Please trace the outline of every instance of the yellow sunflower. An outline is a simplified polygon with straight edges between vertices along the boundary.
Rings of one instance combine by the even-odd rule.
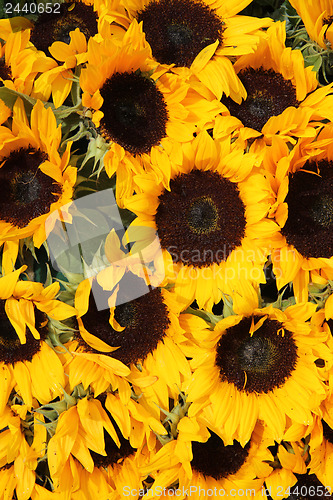
[[[89,38],[94,37],[99,40],[110,34],[109,23],[106,19],[110,8],[119,2],[115,0],[111,2],[88,0],[77,1],[73,0],[39,7],[39,15],[36,21],[32,23],[23,18],[14,18],[9,25],[8,19],[0,22],[0,34],[10,47],[10,52],[5,62],[15,68],[18,76],[23,75],[30,69],[29,77],[31,81],[33,71],[40,74],[36,80],[32,92],[32,97],[47,101],[51,94],[56,108],[63,104],[71,89],[75,67],[87,61],[87,42]]]
[[[71,388],[80,383],[86,388],[89,384],[97,395],[111,386],[113,391],[118,389],[123,402],[127,402],[131,394],[130,381],[143,402],[157,418],[159,414],[158,405],[167,409],[169,397],[177,396],[180,386],[191,374],[188,362],[179,345],[184,340],[183,331],[179,324],[179,306],[175,301],[171,293],[163,289],[149,289],[143,280],[128,272],[118,284],[116,280],[114,286],[120,287],[116,295],[116,302],[109,306],[110,292],[105,291],[98,283],[98,278],[91,281],[85,280],[78,287],[75,299],[75,306],[78,312],[79,331],[74,335],[74,340],[66,345],[69,352],[66,364]],[[127,294],[134,288],[137,292],[137,299],[128,299]],[[110,289],[112,284],[109,278]]]
[[[72,1],[70,0],[60,4],[59,13],[43,14],[35,23],[31,32],[30,42],[39,50],[51,55],[59,63],[48,71],[44,71],[35,82],[33,90],[33,96],[47,101],[51,94],[56,108],[64,102],[72,87],[73,75],[76,67],[86,62],[88,57],[87,50],[88,41],[92,38],[99,42],[111,36],[109,17],[112,11],[118,4],[119,0],[106,1],[92,0]]]
[[[198,499],[203,497],[203,492],[211,498],[220,498],[224,496],[232,496],[239,499],[244,494],[257,498],[261,498],[261,492],[265,479],[273,469],[267,462],[272,461],[273,457],[267,446],[267,440],[263,439],[263,426],[258,424],[251,434],[251,440],[244,446],[235,440],[228,444],[224,443],[217,430],[213,427],[208,429],[194,418],[184,416],[177,425],[177,438],[167,443],[154,455],[149,463],[141,468],[142,474],[151,474],[155,480],[151,488],[147,493],[146,498],[158,498],[160,492],[176,483],[176,496]]]
[[[117,395],[110,393],[103,393],[96,399],[89,397],[79,400],[77,404],[61,414],[58,420],[56,430],[48,445],[48,461],[52,479],[55,487],[55,491],[68,495],[68,498],[82,498],[82,493],[88,494],[88,498],[93,498],[97,484],[103,499],[117,493],[121,497],[124,488],[142,490],[142,476],[138,468],[147,462],[156,447],[156,434],[167,434],[161,423],[153,418],[142,408],[140,404],[130,399],[125,406]]]
[[[199,415],[204,411],[209,412],[211,423],[218,429],[226,445],[236,439],[243,445],[249,440],[257,419],[261,419],[271,431],[275,441],[281,441],[287,428],[287,416],[293,424],[312,425],[313,416],[326,396],[326,388],[315,363],[317,357],[314,353],[322,342],[308,320],[315,312],[316,304],[306,303],[288,307],[284,312],[270,306],[258,310],[258,303],[248,298],[237,313],[225,318],[217,324],[213,332],[209,332],[205,340],[194,332],[187,332],[188,337],[197,347],[197,354],[193,355],[192,367],[194,371],[191,382],[183,389],[188,394],[187,401],[193,402],[189,409],[189,416]]]
[[[51,213],[71,201],[77,172],[76,168],[68,165],[71,144],[69,142],[65,152],[61,157],[58,152],[61,139],[61,126],[57,127],[55,117],[50,108],[46,109],[41,102],[37,102],[31,113],[30,126],[21,99],[17,99],[13,108],[12,125],[11,130],[4,126],[0,126],[0,174],[1,178],[0,197],[0,244],[4,244],[4,257],[7,263],[11,259],[15,264],[19,240],[28,237],[32,236],[34,245],[39,248],[46,239],[46,220]],[[47,230],[52,230],[50,221]]]
[[[166,276],[174,285],[173,291],[184,308],[196,299],[200,308],[210,308],[216,303],[220,301],[225,293],[230,295],[238,287],[245,287],[249,283],[265,282],[262,269],[265,258],[265,247],[271,246],[271,237],[278,227],[273,221],[265,218],[268,212],[272,198],[269,185],[264,176],[256,171],[257,157],[234,148],[229,141],[222,143],[215,141],[205,132],[200,132],[186,152],[186,156],[181,167],[171,175],[170,188],[166,190],[163,185],[154,183],[149,179],[142,178],[143,192],[135,195],[124,201],[124,206],[135,213],[137,217],[130,227],[153,227],[157,232],[163,252]]]
[[[261,39],[254,53],[240,57],[234,65],[236,71],[246,90],[245,98],[239,94],[236,98],[222,98],[225,109],[221,116],[216,122],[214,133],[214,137],[223,137],[231,132],[243,146],[250,139],[255,141],[256,148],[261,148],[270,143],[277,133],[286,142],[295,143],[298,137],[316,137],[317,121],[325,119],[332,120],[332,108],[333,98],[330,84],[325,87],[317,88],[319,84],[312,67],[304,67],[304,60],[300,50],[293,50],[285,45],[286,34],[284,22],[277,22],[267,30],[267,38]]]
[[[311,39],[313,40],[324,49],[331,49],[333,42],[333,29],[332,25],[333,13],[333,6],[331,0],[290,0],[291,5],[296,9],[299,16],[301,17],[307,32]]]
[[[44,288],[42,284],[29,281],[20,281],[19,276],[27,267],[23,267],[0,278],[0,314],[2,328],[0,338],[0,369],[1,379],[0,408],[2,412],[7,402],[12,389],[17,390],[28,407],[32,406],[32,398],[36,398],[40,403],[45,404],[57,396],[61,395],[65,382],[64,370],[58,357],[52,348],[46,343],[48,316],[56,320],[63,320],[76,314],[74,308],[55,299],[60,287],[58,282]]]
[[[181,167],[184,155],[180,144],[189,143],[198,127],[212,126],[215,116],[222,110],[218,100],[208,101],[196,90],[203,91],[200,83],[194,88],[173,74],[167,73],[168,67],[159,65],[151,59],[151,50],[145,39],[141,26],[134,20],[121,41],[108,39],[101,43],[91,40],[88,45],[88,65],[81,73],[80,82],[83,93],[82,102],[89,110],[93,123],[106,142],[105,147],[104,166],[109,177],[117,173],[116,196],[120,205],[124,196],[130,196],[134,190],[139,191],[141,187],[141,176],[145,171],[154,172],[158,180],[167,185],[174,163]]]
[[[276,201],[272,206],[271,215],[276,221],[280,228],[280,233],[276,235],[275,241],[277,248],[272,251],[273,270],[277,278],[277,285],[279,289],[287,283],[292,282],[295,296],[297,301],[306,301],[308,297],[308,285],[310,281],[333,279],[333,242],[329,228],[331,227],[333,214],[332,210],[333,160],[332,125],[323,128],[316,141],[312,141],[307,139],[301,140],[290,154],[286,146],[282,147],[279,143],[272,150],[264,162],[264,166],[276,196]]]
[[[253,51],[263,33],[261,29],[272,25],[272,20],[267,18],[263,19],[236,15],[249,4],[250,0],[235,1],[213,0],[127,0],[120,3],[121,9],[118,16],[114,14],[114,21],[127,29],[133,19],[143,23],[143,30],[147,40],[151,47],[153,57],[158,63],[172,65],[172,70],[186,79],[194,75],[220,100],[223,93],[234,97],[240,94],[244,97],[244,88],[237,78],[230,59]]]
[[[36,487],[37,486],[35,482],[37,478],[36,470],[40,459],[45,456],[47,432],[46,428],[43,424],[44,420],[42,416],[36,414],[30,423],[28,433],[33,432],[33,439],[29,438],[29,445],[27,441],[27,437],[24,432],[25,416],[27,411],[27,407],[23,405],[13,405],[10,409],[7,405],[0,417],[0,445],[1,451],[0,464],[0,497],[4,499],[15,498],[23,499],[32,497]]]

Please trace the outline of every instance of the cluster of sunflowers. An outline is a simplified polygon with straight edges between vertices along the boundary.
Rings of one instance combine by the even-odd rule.
[[[331,497],[333,485],[333,161],[333,83],[320,84],[314,67],[305,65],[305,59],[320,55],[322,74],[328,79],[333,39],[333,5],[331,0],[290,0],[303,38],[297,49],[286,45],[286,22],[238,14],[252,3],[248,0],[75,0],[38,3],[38,15],[29,15],[30,3],[5,6],[19,16],[0,20],[0,237],[1,253],[0,302],[0,499],[35,500],[63,499],[96,500],[222,497],[270,499]]]

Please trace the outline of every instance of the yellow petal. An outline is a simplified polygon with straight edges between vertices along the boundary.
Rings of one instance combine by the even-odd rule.
[[[56,108],[62,105],[69,93],[71,89],[72,85],[72,80],[71,80],[73,76],[72,72],[67,70],[63,70],[54,80],[52,84],[52,95],[54,104]]]
[[[89,297],[91,288],[91,284],[89,279],[86,279],[79,284],[76,291],[75,298],[75,308],[77,311],[79,317],[84,315],[88,310],[89,306]]]
[[[47,301],[35,302],[36,307],[41,311],[46,313],[50,318],[60,321],[76,315],[76,309],[73,307],[58,300],[51,300]]]
[[[94,349],[100,352],[104,352],[109,353],[114,351],[118,349],[120,347],[113,347],[91,334],[84,328],[81,320],[79,319],[80,330],[80,334],[84,341]]]
[[[31,377],[29,370],[23,362],[17,362],[13,367],[13,373],[18,387],[24,401],[27,406],[32,407]]]
[[[0,299],[4,300],[7,299],[13,295],[15,288],[15,286],[21,273],[25,271],[27,268],[26,264],[17,270],[6,275],[1,278],[0,279]]]
[[[196,57],[193,62],[191,66],[191,70],[195,73],[201,71],[212,57],[214,54],[219,44],[218,40],[215,41],[215,42],[207,46],[203,49],[201,51]]]
[[[24,318],[21,313],[20,304],[18,300],[12,297],[11,297],[6,300],[5,305],[5,311],[20,340],[21,344],[26,344],[26,323]]]

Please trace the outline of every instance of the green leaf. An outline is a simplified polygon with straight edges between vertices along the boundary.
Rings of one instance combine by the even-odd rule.
[[[304,58],[306,66],[313,66],[313,70],[318,73],[322,65],[322,57],[318,54],[314,55],[305,56],[305,58]]]
[[[33,107],[36,103],[36,99],[33,98],[21,93],[6,87],[1,87],[0,90],[0,99],[4,101],[7,106],[11,109],[13,109],[13,107],[18,97],[19,97],[23,100],[24,104],[27,114],[31,114],[30,113]]]

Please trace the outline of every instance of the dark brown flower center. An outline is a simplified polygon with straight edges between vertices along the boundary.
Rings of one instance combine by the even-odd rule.
[[[202,49],[218,40],[222,43],[222,37],[223,27],[221,19],[217,16],[214,10],[209,8],[207,4],[200,0],[153,0],[136,16],[139,22],[143,21],[143,28],[147,40],[151,47],[154,58],[161,63],[190,67],[196,56],[200,53]]]
[[[288,218],[284,226],[281,231],[286,238],[288,244],[293,245],[303,256],[308,258],[312,257],[317,258],[321,257],[328,258],[332,257],[333,253],[333,162],[326,160],[322,160],[318,163],[312,162],[306,162],[303,168],[290,176],[288,193],[285,200],[288,205]]]
[[[236,474],[245,462],[248,456],[250,445],[248,442],[244,448],[235,439],[232,445],[225,446],[221,438],[216,434],[211,431],[211,435],[207,442],[203,443],[192,441],[192,446],[193,458],[191,462],[192,469],[202,474],[206,477],[212,477],[217,480],[223,479],[233,474]]]
[[[239,191],[236,184],[224,178],[218,172],[194,170],[188,174],[180,174],[170,182],[170,191],[165,190],[159,198],[160,202],[155,217],[157,229],[162,248],[167,249],[175,262],[201,267],[224,261],[233,250],[240,245],[245,233],[246,222],[244,205],[239,195]]]
[[[138,314],[138,305],[130,302],[120,305],[116,307],[114,316],[117,322],[123,327],[128,327],[137,325]]]
[[[37,49],[42,51],[50,57],[48,49],[54,41],[60,41],[70,44],[70,37],[69,33],[77,28],[84,34],[87,40],[98,32],[97,23],[97,16],[92,7],[81,2],[70,1],[72,2],[60,3],[59,11],[53,8],[52,13],[44,13],[40,15],[35,23],[31,33],[30,41],[34,44]]]
[[[7,157],[2,159],[2,163],[0,169],[0,219],[13,225],[21,228],[26,226],[30,221],[39,216],[46,214],[50,209],[51,204],[57,201],[62,191],[62,187],[51,178],[43,173],[38,167],[48,159],[47,153],[31,148],[26,149],[22,148],[13,152]]]
[[[128,273],[131,277],[123,278],[117,298],[120,304],[116,306],[114,316],[116,320],[125,330],[119,332],[113,329],[109,323],[110,309],[98,310],[94,299],[95,291],[99,295],[98,304],[104,293],[106,298],[110,294],[103,291],[94,280],[93,285],[94,294],[90,294],[89,309],[82,319],[84,326],[91,334],[113,347],[120,347],[109,355],[128,365],[142,361],[155,350],[159,342],[163,341],[170,323],[167,307],[163,301],[163,297],[159,289],[152,290],[148,293],[142,280]],[[138,295],[142,284],[142,296],[127,303],[127,293],[135,288]],[[85,343],[78,333],[77,338],[79,343],[86,351],[97,352]]]
[[[26,328],[26,344],[21,344],[20,340],[5,311],[5,300],[0,300],[0,361],[6,364],[14,364],[20,361],[31,361],[33,357],[40,349],[41,341],[45,339],[47,334],[47,328],[44,324],[46,320],[46,316],[37,309],[35,307],[35,326],[40,334],[40,339],[35,339],[28,328]]]
[[[201,234],[208,234],[212,231],[218,229],[218,211],[216,206],[213,201],[210,197],[199,197],[198,199],[194,200],[188,210],[187,214],[188,224],[191,230],[196,233]]]
[[[236,325],[227,329],[217,344],[215,364],[219,368],[221,380],[235,385],[239,391],[262,393],[268,393],[274,389],[282,386],[291,375],[296,366],[297,358],[297,348],[292,335],[288,330],[278,331],[284,326],[276,320],[266,319],[262,325],[251,335],[249,332],[253,317],[245,317]],[[254,326],[260,320],[261,316],[253,316]]]
[[[290,80],[285,80],[282,75],[272,70],[269,70],[248,68],[241,71],[238,75],[244,86],[247,92],[247,98],[239,105],[230,98],[223,97],[221,102],[227,106],[231,115],[236,117],[242,121],[243,125],[261,132],[262,128],[271,117],[281,114],[287,107],[291,106],[298,107],[295,88]]]
[[[154,81],[140,74],[124,72],[125,73],[116,73],[106,81],[100,91],[104,101],[101,110],[104,114],[101,124],[101,133],[108,140],[115,141],[132,154],[139,154],[148,153],[152,146],[158,145],[162,138],[166,136],[166,125],[168,117],[167,107],[163,95],[156,87]]]

